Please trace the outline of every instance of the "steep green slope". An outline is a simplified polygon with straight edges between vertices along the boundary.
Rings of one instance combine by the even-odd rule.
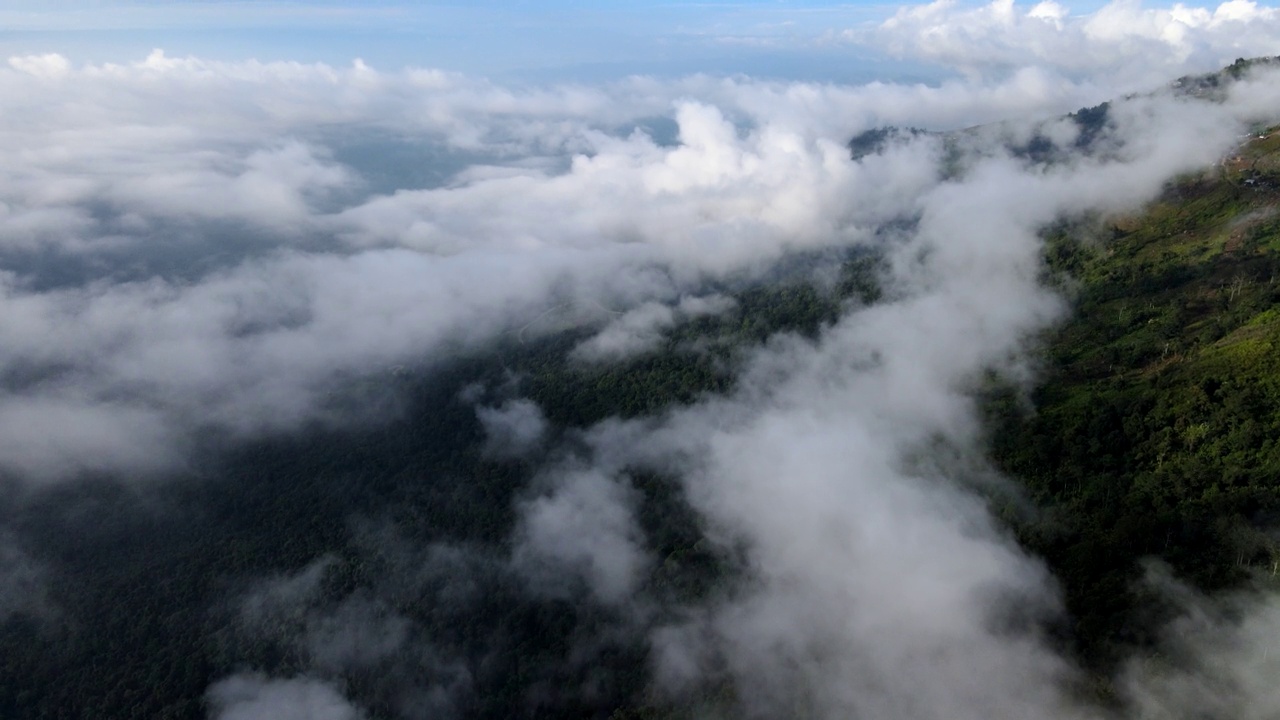
[[[1144,557],[1156,557],[1170,564],[1177,575],[1206,590],[1232,586],[1255,574],[1275,574],[1280,547],[1267,532],[1280,508],[1280,215],[1280,137],[1273,128],[1251,134],[1234,154],[1207,172],[1172,183],[1160,199],[1138,215],[1064,225],[1050,233],[1047,264],[1075,301],[1072,319],[1045,339],[1044,359],[1047,376],[1032,398],[1034,411],[1010,392],[991,401],[993,453],[1003,469],[1023,482],[1047,514],[1020,526],[1024,543],[1045,557],[1063,583],[1074,626],[1068,633],[1088,658],[1106,664],[1124,646],[1147,641],[1162,613],[1138,582]]]

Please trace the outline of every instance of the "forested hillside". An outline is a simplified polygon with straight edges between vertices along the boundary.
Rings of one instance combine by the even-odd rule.
[[[1157,203],[1126,217],[1086,218],[1054,228],[1048,234],[1047,269],[1071,301],[1071,320],[1042,339],[1043,380],[1030,399],[1004,393],[989,403],[992,448],[1001,467],[1027,489],[1043,512],[1020,528],[1024,542],[1047,559],[1064,584],[1072,617],[1071,637],[1095,662],[1113,659],[1132,645],[1146,643],[1163,618],[1141,587],[1142,558],[1158,558],[1201,588],[1218,589],[1276,573],[1280,550],[1275,532],[1280,502],[1280,189],[1280,137],[1274,128],[1257,128],[1219,165],[1171,183]]]

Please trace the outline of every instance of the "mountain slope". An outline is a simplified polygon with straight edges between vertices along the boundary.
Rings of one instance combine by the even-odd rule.
[[[1143,594],[1141,557],[1156,557],[1170,564],[1176,574],[1207,590],[1236,585],[1255,572],[1275,574],[1280,547],[1269,532],[1280,504],[1280,282],[1280,137],[1272,127],[1243,137],[1240,148],[1214,168],[1171,184],[1161,199],[1137,215],[1065,224],[1051,232],[1047,251],[1049,268],[1073,297],[1073,318],[1047,338],[1043,358],[1048,376],[1033,396],[1034,411],[1007,392],[991,402],[993,450],[1001,467],[1023,483],[1050,515],[1022,528],[1023,541],[1044,557],[1063,581],[1075,625],[1071,634],[1090,657],[1106,660],[1122,645],[1147,642],[1161,615]]]

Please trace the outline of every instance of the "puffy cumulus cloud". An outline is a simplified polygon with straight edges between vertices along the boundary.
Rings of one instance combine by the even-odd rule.
[[[598,263],[612,257],[673,263],[683,274],[724,273],[776,258],[786,250],[852,242],[852,215],[845,202],[863,176],[848,161],[842,138],[810,138],[796,131],[770,125],[745,134],[716,107],[687,100],[676,107],[680,145],[664,148],[642,133],[620,138],[597,136],[593,153],[574,155],[567,172],[552,174],[538,170],[507,176],[489,177],[463,187],[405,192],[374,200],[340,214],[350,227],[343,237],[357,246],[398,242],[425,251],[450,255],[486,247],[522,252],[600,251]]]
[[[173,217],[200,220],[246,220],[270,229],[302,231],[308,228],[298,226],[308,219],[310,205],[329,191],[341,188],[350,182],[348,173],[343,169],[316,157],[314,149],[296,141],[289,141],[277,147],[255,150],[235,162],[234,168],[189,168],[170,173],[161,172],[137,182],[113,186],[104,193],[103,199],[115,206],[129,207],[145,217]]]
[[[255,673],[229,677],[211,686],[207,694],[212,720],[360,720],[365,714],[346,700],[338,690],[323,682],[309,678],[271,679]]]
[[[45,55],[12,57],[8,61],[10,67],[33,76],[45,79],[52,79],[65,76],[70,72],[71,64],[65,57],[55,53]]]
[[[56,82],[21,71],[0,72],[0,85],[29,101],[6,117],[14,131],[0,150],[12,171],[0,185],[3,274],[3,423],[14,429],[0,455],[0,468],[31,478],[53,479],[95,470],[143,474],[175,465],[186,439],[201,428],[238,435],[288,427],[321,414],[334,380],[430,360],[438,347],[481,342],[529,322],[562,299],[633,305],[696,285],[707,272],[730,272],[764,263],[791,247],[847,243],[857,236],[838,207],[858,170],[842,160],[841,142],[770,125],[745,135],[712,105],[681,103],[676,116],[688,144],[663,147],[643,133],[609,134],[602,126],[650,112],[644,103],[614,117],[609,92],[560,89],[550,97],[449,86],[473,99],[437,97],[441,107],[468,117],[496,118],[484,133],[497,158],[522,131],[554,148],[587,148],[560,169],[516,159],[510,173],[463,173],[455,185],[364,197],[354,190],[361,178],[317,138],[299,139],[326,124],[348,121],[356,134],[387,126],[446,135],[448,122],[416,118],[412,106],[456,79],[410,73],[389,78],[361,66],[342,73],[318,66],[213,64],[154,55],[138,65],[77,68]],[[567,124],[572,143],[539,130],[544,115]],[[912,167],[901,182],[908,187],[930,176]],[[280,108],[291,96],[315,109]]]
[[[869,43],[898,56],[937,62],[975,76],[1007,73],[1017,68],[1038,67],[1077,78],[1110,72],[1114,80],[1134,87],[1168,80],[1171,75],[1212,70],[1235,59],[1273,53],[1280,26],[1280,11],[1248,0],[1228,0],[1214,8],[1176,4],[1171,7],[1144,7],[1135,0],[1115,0],[1091,13],[1077,16],[1052,0],[1018,5],[1014,0],[999,0],[977,7],[946,0],[904,7],[873,30],[845,30],[845,40]]]
[[[346,68],[288,63],[218,63],[155,53],[138,63],[76,66],[51,57],[17,58],[0,72],[0,92],[14,99],[5,116],[0,151],[7,171],[0,183],[0,427],[0,467],[8,474],[48,481],[96,471],[143,475],[179,466],[195,437],[243,437],[347,418],[375,399],[335,396],[337,385],[403,365],[429,364],[449,352],[473,350],[507,331],[525,335],[554,328],[544,320],[556,307],[611,307],[624,314],[589,347],[644,349],[668,322],[666,309],[711,279],[759,276],[787,252],[838,249],[873,241],[879,224],[920,213],[920,199],[940,182],[938,143],[907,143],[853,164],[844,143],[854,132],[884,122],[949,127],[1012,113],[1020,116],[1068,109],[1106,84],[1072,83],[1032,72],[1001,81],[924,87],[875,85],[853,88],[696,77],[666,83],[637,77],[610,86],[513,89],[435,71],[380,72],[359,62]],[[375,182],[370,177],[423,148],[423,162],[446,166],[435,182],[417,183],[412,163]],[[676,128],[673,139],[645,131],[656,117]]]

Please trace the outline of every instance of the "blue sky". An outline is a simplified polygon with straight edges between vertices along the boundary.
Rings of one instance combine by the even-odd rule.
[[[937,70],[898,61],[888,63],[868,49],[833,41],[834,33],[879,22],[893,14],[898,4],[774,0],[718,1],[687,3],[646,1],[586,2],[582,0],[447,2],[301,2],[263,1],[143,2],[124,0],[9,0],[0,11],[0,52],[11,55],[56,52],[80,63],[141,59],[153,48],[162,48],[170,55],[223,59],[292,60],[347,65],[357,56],[377,68],[432,67],[503,79],[600,80],[638,73],[668,76],[697,72],[842,81],[926,78]],[[1099,3],[1067,3],[1072,12],[1090,11]]]

